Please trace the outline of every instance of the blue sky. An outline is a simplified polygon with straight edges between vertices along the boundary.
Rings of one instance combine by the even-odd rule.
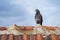
[[[43,17],[43,25],[52,26],[60,26],[60,0],[0,0],[0,26],[7,26],[15,24],[20,25],[26,26],[30,25],[31,26],[35,26],[36,24],[34,17],[35,15],[35,9],[39,9]]]

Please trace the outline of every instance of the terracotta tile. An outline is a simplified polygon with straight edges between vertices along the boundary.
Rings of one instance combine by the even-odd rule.
[[[37,34],[37,40],[43,40],[42,35],[41,34]]]
[[[50,35],[48,35],[48,36],[43,38],[43,40],[52,40]]]
[[[34,39],[33,35],[30,35],[30,40],[34,40]]]
[[[17,36],[15,34],[13,38],[15,40],[17,40]]]
[[[1,40],[6,40],[7,35],[6,37],[6,35],[2,35],[1,38]]]
[[[23,40],[23,36],[21,35],[14,35],[14,40]]]
[[[30,35],[30,40],[37,40],[37,39],[36,35]]]
[[[9,35],[9,40],[14,40],[14,38],[12,34]]]
[[[25,40],[23,38],[23,35],[21,35],[21,40]]]
[[[47,37],[46,37],[44,38],[43,39],[43,40],[47,40]]]
[[[33,30],[33,27],[25,27],[26,30]]]
[[[24,34],[25,35],[19,35],[15,36],[15,37],[14,39],[14,35],[10,34],[12,35],[6,36],[8,35],[4,35],[0,36],[0,39],[3,40],[8,40],[9,39],[10,40],[15,40],[13,39],[18,40],[29,40],[27,39],[32,40],[43,40],[42,35],[40,34],[34,35],[30,35],[28,39],[28,35]],[[17,26],[22,30],[24,30],[29,31],[33,29],[33,26]],[[57,40],[57,36],[54,34],[51,35],[51,39],[50,38],[50,37],[45,38],[44,40],[51,40],[52,39],[53,40]],[[55,30],[56,27],[48,26],[43,26],[46,28],[50,30]],[[8,28],[2,27],[0,27],[0,31],[6,30]],[[60,40],[60,36],[58,36],[58,40]],[[9,38],[7,39],[5,38]]]
[[[24,30],[24,27],[23,26],[18,28],[20,28],[20,30]]]
[[[0,35],[0,40],[1,40],[1,36],[3,35]]]
[[[57,36],[55,34],[51,34],[51,39],[53,40],[57,40]]]
[[[23,29],[28,30],[32,30],[34,26],[18,26],[21,30],[25,30]],[[56,30],[54,29],[58,27],[46,26],[42,26],[50,30]],[[0,27],[0,30],[6,30],[8,28],[4,27]]]
[[[0,31],[6,30],[8,28],[4,27],[0,27]]]
[[[37,40],[37,35],[34,35],[34,40]]]
[[[7,36],[6,39],[7,40],[9,40],[9,35],[5,35]]]
[[[30,35],[26,35],[28,36],[27,39],[28,40],[30,40]]]
[[[15,40],[23,40],[23,35],[17,35],[16,37],[15,35]]]
[[[18,35],[17,38],[17,40],[21,40],[21,35]]]
[[[27,34],[23,34],[23,39],[26,40],[27,40]]]
[[[56,28],[57,27],[47,26],[43,26],[46,28],[50,30],[55,30]]]
[[[60,40],[60,36],[56,36],[58,37],[58,40]]]

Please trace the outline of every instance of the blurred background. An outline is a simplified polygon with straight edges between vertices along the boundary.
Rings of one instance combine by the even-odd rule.
[[[36,24],[34,17],[35,17],[35,9],[39,9],[43,17],[43,25],[46,26],[60,26],[60,0],[0,0],[0,26],[7,26],[7,27],[13,24],[16,24],[20,26],[20,25],[27,26],[35,26]]]

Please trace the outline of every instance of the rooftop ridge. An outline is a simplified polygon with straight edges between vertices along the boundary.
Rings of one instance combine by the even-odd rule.
[[[17,26],[21,29],[25,29],[23,28],[30,29],[31,27],[31,29],[36,26]],[[54,30],[54,29],[59,27],[54,26],[56,27],[50,26],[42,26],[48,29],[50,29]],[[8,28],[6,27],[0,26],[0,30],[6,30]]]

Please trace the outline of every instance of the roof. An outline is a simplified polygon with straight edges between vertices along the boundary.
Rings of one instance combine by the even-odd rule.
[[[48,36],[43,38],[41,34],[33,35],[29,35],[25,34],[21,35],[15,35],[11,34],[9,35],[3,34],[5,35],[0,35],[0,40],[30,40],[28,39],[33,40],[43,40],[41,39],[47,40],[51,39],[52,40],[60,40],[60,36],[58,35],[52,34]],[[19,29],[28,31],[33,30],[34,26],[19,26],[18,25]],[[56,27],[48,26],[42,26],[50,30],[55,30]],[[0,27],[0,31],[3,31],[8,29],[5,27]]]
[[[33,30],[34,26],[17,26],[22,30]],[[54,29],[58,27],[48,26],[43,26],[43,27],[48,29],[51,30],[56,30]],[[5,27],[1,27],[0,25],[0,31],[3,30],[7,30],[7,28]]]

